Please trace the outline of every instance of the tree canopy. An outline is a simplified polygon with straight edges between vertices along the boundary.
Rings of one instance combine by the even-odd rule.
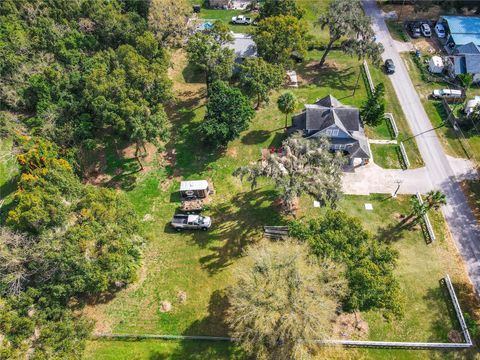
[[[376,126],[380,124],[384,120],[385,116],[385,112],[384,87],[383,83],[379,83],[375,88],[373,93],[369,93],[367,99],[362,107],[360,112],[363,122],[371,126]]]
[[[250,104],[249,100],[243,95],[239,89],[233,88],[218,80],[211,85],[209,90],[211,95],[208,100],[206,114],[198,130],[205,143],[218,147],[227,145],[229,141],[233,140],[239,136],[242,131],[246,130],[255,113]]]
[[[307,29],[296,17],[290,16],[273,16],[260,21],[257,27],[254,35],[254,39],[257,46],[257,50],[260,56],[267,61],[274,64],[286,65],[291,61],[290,59],[293,52],[304,54],[307,48]]]
[[[260,18],[264,18],[283,15],[286,16],[292,16],[300,19],[305,15],[305,10],[299,6],[296,0],[265,0],[262,5],[260,9]]]
[[[145,7],[129,1],[110,1],[96,0],[56,3],[54,7],[45,0],[31,1],[17,1],[5,0],[0,5],[0,32],[2,39],[0,62],[0,107],[13,112],[24,114],[24,123],[37,135],[43,136],[63,147],[68,147],[74,150],[91,143],[100,143],[105,136],[117,135],[127,140],[138,122],[155,122],[155,126],[164,126],[150,118],[163,113],[163,104],[171,99],[171,83],[166,74],[169,62],[168,52],[148,29]]]
[[[269,94],[271,90],[277,89],[282,85],[284,78],[284,71],[281,66],[269,64],[261,58],[254,57],[245,59],[240,66],[239,83],[244,92],[249,96],[258,98],[256,108],[258,109],[262,101],[267,103],[269,100]]]
[[[192,11],[190,3],[186,0],[151,0],[148,11],[148,23],[150,28],[155,34],[162,44],[180,45],[184,39],[189,33],[190,28],[188,22],[190,16]],[[143,1],[137,1],[140,3]]]
[[[402,316],[404,302],[397,282],[393,273],[398,256],[397,252],[393,250],[385,244],[373,239],[363,228],[358,218],[351,217],[341,211],[329,210],[323,217],[309,221],[305,224],[299,221],[292,222],[289,227],[289,232],[291,236],[308,242],[313,252],[321,258],[327,257],[346,266],[346,276],[349,288],[342,302],[345,310],[359,310],[366,311],[370,309],[383,309],[386,316]]]
[[[303,194],[308,194],[325,205],[335,206],[339,198],[341,190],[341,167],[344,161],[340,153],[331,153],[328,140],[324,138],[304,139],[300,133],[295,133],[283,142],[281,152],[270,153],[261,162],[239,168],[233,173],[242,179],[246,178],[254,188],[258,185],[258,178],[270,178],[275,184],[275,188],[279,191],[285,212],[294,212],[295,201]]]
[[[17,156],[21,173],[6,222],[8,226],[0,228],[0,301],[6,304],[0,308],[1,329],[6,338],[6,351],[10,354],[23,354],[30,349],[24,345],[29,343],[37,357],[53,359],[79,358],[90,327],[86,321],[73,314],[69,304],[79,302],[86,297],[94,297],[121,288],[135,279],[141,256],[142,239],[139,235],[138,220],[129,203],[122,193],[109,189],[83,185],[76,176],[70,164],[60,156],[57,146],[43,139],[31,138],[23,140],[22,153]],[[23,323],[25,328],[21,329],[8,325],[11,321]],[[33,315],[24,315],[31,310]],[[11,320],[22,315],[21,319]]]
[[[215,80],[228,80],[232,74],[234,63],[234,51],[223,46],[223,45],[233,40],[226,26],[222,23],[217,21],[211,30],[198,32],[189,38],[186,48],[189,62],[193,65],[201,69],[205,74],[207,87]]]
[[[371,26],[371,19],[364,14],[360,0],[332,0],[329,5],[328,11],[321,15],[318,21],[319,25],[323,28],[328,28],[329,32],[329,40],[320,62],[319,66],[322,67],[328,54],[336,42],[340,42],[340,48],[349,55],[356,55],[360,58],[368,58],[377,64],[380,60],[380,55],[383,50],[382,45],[376,42],[373,30]]]
[[[266,241],[246,250],[246,261],[235,273],[238,282],[230,288],[229,295],[230,306],[227,312],[227,320],[233,331],[233,337],[238,338],[240,346],[250,355],[254,355],[256,359],[310,359],[317,345],[304,340],[313,339],[324,339],[329,336],[339,297],[343,294],[345,282],[342,276],[342,269],[331,262],[310,257],[307,246],[290,241],[275,243]]]

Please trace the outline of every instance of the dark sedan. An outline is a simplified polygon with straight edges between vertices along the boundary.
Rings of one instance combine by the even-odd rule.
[[[393,74],[395,71],[395,66],[392,59],[387,59],[385,62],[385,70],[387,74]]]

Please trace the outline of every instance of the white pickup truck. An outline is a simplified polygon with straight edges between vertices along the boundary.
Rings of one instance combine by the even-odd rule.
[[[252,18],[244,16],[245,15],[238,15],[240,16],[236,16],[232,17],[231,21],[233,24],[250,25],[252,24]]]
[[[171,222],[172,227],[178,231],[185,229],[193,229],[195,230],[200,229],[206,231],[211,227],[211,218],[207,216],[193,215],[175,214]]]

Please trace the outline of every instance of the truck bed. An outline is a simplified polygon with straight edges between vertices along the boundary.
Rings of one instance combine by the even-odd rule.
[[[175,215],[173,218],[171,223],[174,224],[180,225],[187,224],[188,219],[188,215]]]

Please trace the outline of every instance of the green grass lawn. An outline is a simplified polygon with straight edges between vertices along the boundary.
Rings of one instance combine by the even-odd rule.
[[[199,241],[191,241],[197,236],[192,234],[165,234],[162,221],[155,220],[147,231],[152,238],[146,252],[146,272],[141,282],[122,292],[108,304],[101,305],[100,320],[109,323],[113,332],[212,335],[228,335],[222,321],[222,311],[224,304],[224,294],[222,290],[231,283],[231,275],[237,261],[242,261],[230,252],[230,263],[218,263],[218,254],[230,246],[231,239],[215,240],[215,233],[201,235],[205,242],[202,247]],[[439,212],[430,214],[438,238],[436,243],[427,246],[420,230],[397,233],[392,231],[392,226],[398,222],[397,214],[409,212],[408,197],[403,196],[395,200],[383,195],[349,196],[341,200],[340,208],[352,215],[360,217],[368,230],[381,241],[389,241],[400,255],[396,273],[406,300],[406,313],[403,319],[386,322],[378,312],[367,312],[362,315],[369,323],[370,339],[377,340],[418,341],[447,341],[446,334],[456,326],[450,315],[446,296],[438,282],[448,272],[458,288],[464,286],[465,278],[464,271],[449,239],[445,237],[445,225]],[[224,343],[215,343],[147,341],[94,341],[89,344],[86,359],[154,359],[158,358],[213,359],[234,358],[235,349]],[[346,354],[362,353],[367,359],[384,359],[387,354],[396,358],[429,359],[433,352],[411,352],[400,350],[349,350]],[[314,208],[311,199],[302,198],[299,217],[307,219],[321,215],[325,209]],[[159,301],[173,298],[174,311],[167,314],[158,313]],[[148,193],[154,205],[162,201],[152,197],[154,187],[147,178],[138,191]],[[186,306],[175,304],[175,289],[187,290],[188,298]],[[262,213],[275,220],[278,216],[267,200]],[[230,221],[225,227],[237,229],[233,234],[246,232],[238,229],[248,225],[237,221]],[[267,216],[257,222],[258,213],[250,215],[248,221],[259,225],[266,222]],[[373,204],[373,211],[365,211],[364,206],[367,202]]]
[[[384,168],[401,169],[402,167],[402,163],[400,158],[399,149],[399,145],[383,144],[370,144],[371,150],[374,155],[374,163]]]
[[[279,145],[284,137],[283,131],[284,117],[276,108],[276,93],[269,104],[263,106],[249,128],[223,152],[210,151],[197,142],[194,130],[205,112],[203,104],[204,89],[202,84],[185,82],[183,69],[185,59],[179,55],[172,75],[179,98],[176,107],[170,112],[174,133],[171,145],[176,149],[176,163],[163,169],[154,170],[138,177],[136,186],[127,192],[140,216],[149,215],[143,226],[148,243],[145,248],[144,266],[139,275],[139,281],[121,292],[109,302],[89,308],[86,312],[98,321],[98,331],[141,334],[146,333],[226,336],[229,332],[223,321],[223,311],[226,305],[225,288],[232,284],[232,275],[242,258],[242,250],[249,244],[259,239],[263,225],[283,224],[287,220],[271,207],[277,196],[271,185],[264,183],[255,191],[230,175],[236,167],[259,159],[261,149]],[[371,339],[411,340],[424,341],[429,339],[443,341],[448,330],[454,327],[449,318],[446,304],[438,282],[446,273],[450,273],[458,283],[463,282],[464,273],[449,242],[444,236],[445,231],[443,219],[437,214],[432,219],[439,239],[435,244],[427,246],[421,231],[406,231],[400,235],[392,231],[397,214],[409,212],[408,198],[388,199],[382,195],[373,195],[368,197],[346,196],[339,206],[352,215],[359,216],[370,231],[380,238],[389,240],[400,253],[397,275],[406,295],[407,311],[404,319],[388,323],[376,312],[363,314],[370,324]],[[360,67],[357,61],[340,53],[334,52],[327,68],[318,72],[303,65],[297,69],[300,76],[311,84],[293,90],[300,100],[299,111],[302,104],[331,93],[347,104],[358,105],[365,96],[365,86],[361,80],[354,96],[353,91]],[[216,191],[207,213],[213,217],[214,225],[210,232],[175,233],[170,229],[168,222],[179,206],[178,185],[181,178],[196,179],[207,178],[212,180]],[[140,359],[155,358],[228,358],[233,350],[224,344],[209,345],[148,341],[141,341],[136,357]],[[104,358],[129,359],[133,350],[124,350],[128,347],[136,348],[138,342],[94,341],[89,345],[87,358]],[[299,217],[318,217],[325,210],[313,208],[312,199],[302,197]],[[172,302],[173,310],[167,314],[160,311],[160,302],[165,300]],[[179,290],[187,292],[187,304],[180,304],[176,298]],[[374,209],[371,213],[363,210],[366,202],[373,203]],[[206,346],[194,354],[190,354],[197,346]],[[367,351],[367,358],[381,358]]]
[[[466,194],[471,207],[479,222],[480,220],[480,180],[468,180],[470,181],[465,181],[462,183],[462,187],[464,190],[465,194]]]
[[[92,341],[88,343],[85,359],[106,360],[117,360],[121,359],[136,360],[142,359],[155,360],[162,360],[166,359],[177,360],[214,360],[241,359],[243,358],[237,349],[232,344],[225,342],[185,341],[169,341],[146,340],[137,342],[123,341]]]
[[[309,29],[309,33],[316,42],[323,43],[328,41],[328,29],[322,29],[316,25],[319,15],[325,11],[328,6],[329,1],[298,0],[299,5],[305,9],[305,15],[302,20]],[[254,27],[252,26],[237,25],[231,24],[231,18],[241,14],[250,16],[254,18],[259,15],[256,13],[252,13],[240,10],[210,9],[205,6],[203,6],[199,14],[200,19],[215,20],[220,20],[227,24],[232,31],[243,33],[250,33],[254,31]],[[200,3],[195,0],[190,0],[191,5]]]
[[[398,142],[403,141],[412,168],[422,167],[424,164],[414,138],[412,138],[412,132],[409,126],[395,92],[390,79],[381,68],[370,65],[369,67],[372,78],[374,84],[383,83],[385,87],[386,112],[392,113],[399,131]],[[367,136],[375,139],[379,131],[380,139],[385,133],[385,128],[388,124],[379,125],[379,130],[366,128]],[[389,159],[393,162],[397,160],[394,159]]]

